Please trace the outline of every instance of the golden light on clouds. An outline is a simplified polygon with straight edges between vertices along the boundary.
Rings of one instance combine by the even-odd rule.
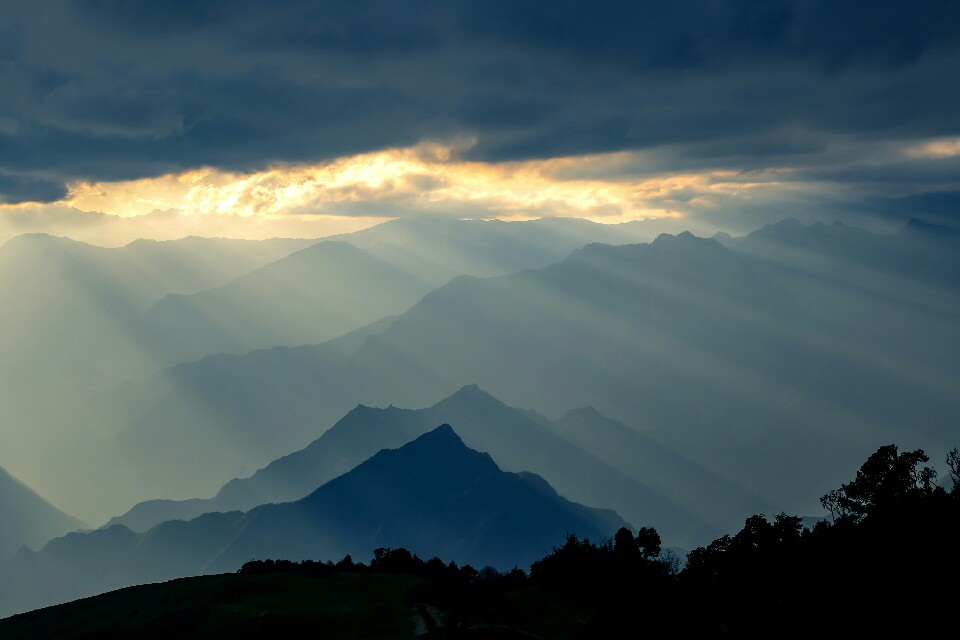
[[[353,231],[396,217],[426,213],[465,218],[493,218],[519,220],[554,216],[579,217],[610,224],[646,218],[685,217],[707,213],[724,201],[766,197],[804,186],[789,180],[789,170],[768,170],[750,173],[728,170],[671,172],[655,171],[660,159],[652,152],[623,152],[497,164],[463,160],[463,153],[474,141],[456,140],[446,143],[427,142],[408,148],[388,149],[310,165],[280,165],[249,174],[207,168],[129,181],[71,184],[68,198],[54,205],[21,205],[15,208],[0,207],[0,240],[27,231],[41,231],[106,245],[123,244],[137,238],[170,239],[193,235],[257,239],[273,237],[319,237]]]
[[[960,137],[943,138],[932,140],[919,144],[908,147],[906,153],[908,157],[917,158],[946,158],[960,156]]]
[[[456,146],[425,143],[411,148],[386,150],[344,158],[318,165],[280,166],[252,174],[239,174],[207,169],[124,182],[73,184],[65,204],[79,209],[129,217],[172,208],[189,215],[226,215],[271,217],[308,214],[365,216],[364,206],[369,204],[371,215],[382,215],[393,207],[399,211],[422,210],[433,212],[467,213],[487,212],[487,217],[533,217],[560,215],[619,221],[650,217],[681,215],[660,202],[671,190],[684,189],[712,179],[710,175],[680,176],[636,182],[574,177],[579,163],[586,167],[596,163],[597,157],[575,158],[494,164],[456,160]]]

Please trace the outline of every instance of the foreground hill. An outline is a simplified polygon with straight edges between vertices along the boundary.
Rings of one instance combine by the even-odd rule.
[[[396,450],[384,450],[351,471],[331,481],[297,502],[261,506],[247,513],[208,514],[190,521],[165,522],[139,535],[120,525],[84,534],[73,534],[52,541],[37,553],[25,551],[0,565],[0,614],[9,614],[130,585],[198,574],[234,571],[250,558],[329,559],[351,555],[368,558],[377,547],[404,547],[427,558],[436,555],[477,566],[525,566],[573,532],[592,539],[607,537],[626,523],[613,512],[582,507],[559,496],[544,480],[530,473],[502,473],[490,457],[467,448],[447,424]]]
[[[0,559],[8,558],[18,551],[23,545],[37,549],[51,539],[71,531],[86,527],[84,523],[60,511],[11,475],[0,467],[0,537]]]
[[[654,525],[671,544],[688,547],[702,543],[741,521],[746,514],[767,509],[768,505],[631,428],[603,417],[591,408],[572,412],[555,422],[537,414],[510,408],[472,384],[429,408],[418,410],[357,406],[308,447],[278,459],[247,478],[230,481],[211,500],[147,501],[106,525],[121,524],[141,532],[165,520],[189,519],[211,511],[247,510],[261,504],[295,500],[305,496],[315,488],[352,468],[381,449],[397,447],[442,423],[456,424],[457,432],[471,448],[488,452],[501,468],[517,471],[525,469],[544,477],[563,496],[580,503],[612,508],[629,520]]]
[[[6,640],[45,638],[78,639],[96,637],[260,638],[293,636],[307,627],[322,629],[324,638],[347,640],[360,637],[374,639],[409,638],[414,630],[413,611],[404,601],[404,596],[418,580],[413,576],[336,574],[314,575],[281,573],[268,575],[230,574],[179,579],[165,583],[127,588],[98,596],[21,615],[0,621],[0,633]]]
[[[931,481],[937,477],[924,451],[900,451],[896,445],[885,445],[870,456],[852,480],[822,497],[832,516],[805,529],[800,518],[781,513],[773,518],[758,514],[747,518],[741,528],[689,553],[683,570],[674,555],[663,551],[655,529],[619,529],[612,539],[598,542],[572,536],[530,566],[529,575],[519,568],[506,573],[420,558],[401,548],[378,548],[368,566],[346,557],[336,563],[258,560],[245,563],[239,574],[177,580],[166,584],[136,587],[85,600],[0,620],[0,635],[6,637],[99,637],[124,635],[260,637],[287,632],[296,617],[334,637],[409,637],[412,617],[418,621],[414,636],[450,638],[593,638],[638,637],[755,638],[765,637],[809,638],[808,625],[798,624],[814,611],[830,610],[830,633],[844,637],[940,637],[955,621],[955,592],[947,586],[960,568],[955,532],[960,521],[960,454],[955,448],[947,457],[948,476],[941,486]],[[407,622],[403,621],[401,589],[409,589],[402,599],[409,606]],[[891,553],[891,549],[923,549],[924,553]]]

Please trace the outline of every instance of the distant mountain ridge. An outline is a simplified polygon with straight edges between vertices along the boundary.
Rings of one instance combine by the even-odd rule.
[[[839,279],[687,234],[661,237],[648,245],[589,245],[550,267],[490,278],[458,277],[432,292],[381,330],[367,335],[352,352],[334,354],[315,348],[268,351],[237,359],[215,358],[177,368],[180,389],[145,408],[138,438],[181,423],[189,407],[203,407],[205,416],[223,416],[223,421],[192,417],[189,432],[257,428],[249,416],[269,416],[273,434],[302,433],[333,422],[357,404],[426,406],[473,381],[509,405],[529,407],[555,417],[577,406],[593,405],[602,414],[642,430],[651,439],[725,479],[730,484],[788,511],[816,513],[809,497],[838,484],[844,471],[885,441],[929,448],[952,446],[952,417],[960,414],[960,398],[950,383],[960,377],[960,316],[956,296],[941,287],[937,304],[917,304],[916,290],[900,289],[897,283],[914,281],[916,270],[889,273],[869,267],[870,252],[858,250],[843,231],[835,245],[864,270]],[[782,232],[804,235],[807,227],[788,224]],[[234,393],[209,393],[221,387]],[[236,388],[250,391],[238,399]]]
[[[724,244],[741,252],[842,282],[864,287],[881,293],[956,311],[958,302],[954,293],[960,284],[960,231],[943,225],[937,225],[913,218],[895,235],[881,235],[851,227],[840,222],[805,225],[791,218],[775,224],[770,224],[742,238],[727,238]]]
[[[387,316],[402,312],[444,280],[425,276],[394,261],[383,259],[344,241],[323,241],[246,274],[218,288],[188,295],[168,295],[151,308],[144,321],[157,343],[167,350],[171,362],[189,361],[213,353],[243,353],[259,348],[321,343]]]
[[[545,478],[563,496],[584,504],[613,508],[632,521],[654,526],[672,543],[689,546],[709,539],[730,522],[737,524],[752,510],[771,508],[764,501],[724,482],[721,478],[624,425],[600,416],[595,410],[572,412],[556,423],[534,413],[512,409],[474,385],[467,385],[451,396],[426,409],[414,410],[357,406],[305,449],[279,458],[248,478],[231,480],[211,500],[147,501],[105,525],[122,524],[140,532],[167,519],[187,519],[212,511],[247,510],[261,504],[300,499],[317,486],[338,476],[379,450],[397,446],[419,436],[441,422],[453,423],[469,447],[488,452],[503,469],[530,470]],[[724,500],[706,510],[701,504],[715,494]]]
[[[286,528],[277,526],[276,520],[281,513],[292,523],[309,514],[328,537],[331,529],[338,531],[333,538],[350,542],[346,552],[362,557],[365,550],[380,547],[404,547],[422,556],[438,555],[481,566],[488,564],[503,568],[529,565],[543,550],[561,542],[568,532],[593,539],[608,537],[621,526],[630,526],[611,510],[590,509],[561,498],[542,478],[529,472],[503,473],[488,455],[468,448],[450,426],[445,424],[394,450],[384,449],[349,472],[329,482],[300,501],[283,505],[266,505],[251,512],[242,533],[210,567],[217,569],[237,566],[255,550],[259,557],[311,557],[319,539],[304,539],[291,548],[289,537],[271,538]],[[324,556],[339,556],[334,546]],[[260,551],[275,544],[275,553]]]
[[[600,241],[616,244],[654,237],[657,229],[674,225],[670,222],[649,221],[610,226],[577,219],[548,219],[526,222],[463,220],[430,217],[424,220],[398,219],[360,231],[325,239],[218,287],[188,295],[169,295],[152,307],[144,322],[173,362],[184,362],[215,353],[243,353],[260,348],[320,343],[386,316],[403,312],[430,291],[459,275],[486,277],[550,265],[586,243]]]
[[[8,558],[24,546],[37,549],[53,538],[75,530],[87,527],[85,523],[62,512],[38,495],[31,489],[0,467],[0,535],[0,560]]]
[[[187,522],[166,522],[138,535],[120,525],[54,540],[37,553],[25,552],[0,565],[0,616],[129,585],[203,573],[234,571],[251,558],[338,559],[347,553],[368,558],[376,547],[405,547],[425,558],[436,555],[459,562],[502,567],[525,566],[563,541],[569,532],[598,541],[627,524],[612,511],[590,509],[562,499],[545,481],[530,473],[502,473],[488,455],[467,448],[449,425],[442,425],[400,448],[381,451],[347,473],[327,483],[297,502],[259,507],[247,513],[209,514]]]
[[[674,221],[603,225],[582,220],[548,220],[528,222],[494,222],[432,218],[394,221],[318,243],[314,240],[242,241],[194,238],[165,242],[138,241],[124,247],[109,249],[49,236],[19,236],[0,246],[0,343],[0,402],[18,433],[19,449],[0,452],[0,464],[5,464],[59,502],[73,504],[89,518],[101,518],[108,511],[97,494],[83,496],[79,490],[86,481],[63,485],[36,456],[70,469],[76,459],[92,457],[101,468],[112,451],[109,440],[121,427],[85,410],[88,400],[115,387],[148,378],[157,370],[220,353],[242,354],[256,349],[319,343],[403,312],[431,290],[463,272],[482,277],[549,265],[589,241],[627,242],[650,236]],[[214,486],[233,476],[244,475],[279,454],[307,444],[309,437],[251,462],[248,451],[240,451]],[[330,419],[342,414],[339,406]]]
[[[5,429],[10,435],[0,451],[0,463],[61,504],[75,504],[71,492],[77,482],[60,492],[57,476],[46,472],[47,468],[70,469],[69,477],[81,470],[72,468],[76,450],[85,448],[84,404],[89,395],[117,384],[130,375],[142,375],[158,366],[155,351],[140,339],[141,314],[152,304],[168,293],[190,293],[223,283],[310,244],[307,240],[248,241],[192,238],[164,242],[138,241],[121,248],[105,248],[42,234],[29,234],[8,240],[0,246],[0,401]]]

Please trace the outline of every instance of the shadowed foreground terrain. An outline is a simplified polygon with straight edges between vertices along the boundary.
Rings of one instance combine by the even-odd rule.
[[[660,537],[653,528],[623,529],[598,544],[569,534],[566,543],[531,564],[529,574],[518,568],[505,573],[432,559],[425,561],[403,548],[377,548],[369,565],[355,564],[349,555],[338,562],[251,561],[236,574],[189,579],[133,588],[0,620],[0,638],[133,636],[142,637],[270,637],[295,629],[316,629],[325,637],[539,638],[688,637],[712,638],[809,637],[809,620],[828,624],[828,637],[934,636],[955,623],[955,593],[948,587],[960,568],[955,532],[960,524],[960,452],[955,448],[948,457],[950,492],[938,482],[923,450],[902,451],[888,444],[869,457],[851,481],[821,497],[830,518],[804,529],[801,518],[780,514],[770,520],[762,514],[749,517],[740,531],[689,552],[684,569],[669,551],[662,551]]]
[[[403,596],[419,579],[413,576],[333,573],[322,574],[294,573],[251,574],[245,573],[186,578],[163,583],[129,588],[17,616],[0,623],[0,636],[6,639],[117,637],[157,638],[227,638],[287,637],[304,628],[321,629],[323,638],[409,638],[414,631],[414,620]]]

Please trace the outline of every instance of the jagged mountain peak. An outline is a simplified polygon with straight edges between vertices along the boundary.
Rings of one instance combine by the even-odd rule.
[[[425,462],[444,464],[456,459],[462,461],[470,458],[480,469],[489,465],[489,470],[499,469],[488,454],[475,451],[466,445],[450,424],[445,423],[421,435],[398,449],[382,451],[367,462],[374,462],[382,454],[396,454],[411,458],[421,459]]]
[[[506,406],[499,400],[479,387],[476,383],[472,383],[463,386],[453,394],[437,403],[434,407],[443,408],[453,405],[469,404],[471,406],[483,405],[492,408],[501,408]]]

